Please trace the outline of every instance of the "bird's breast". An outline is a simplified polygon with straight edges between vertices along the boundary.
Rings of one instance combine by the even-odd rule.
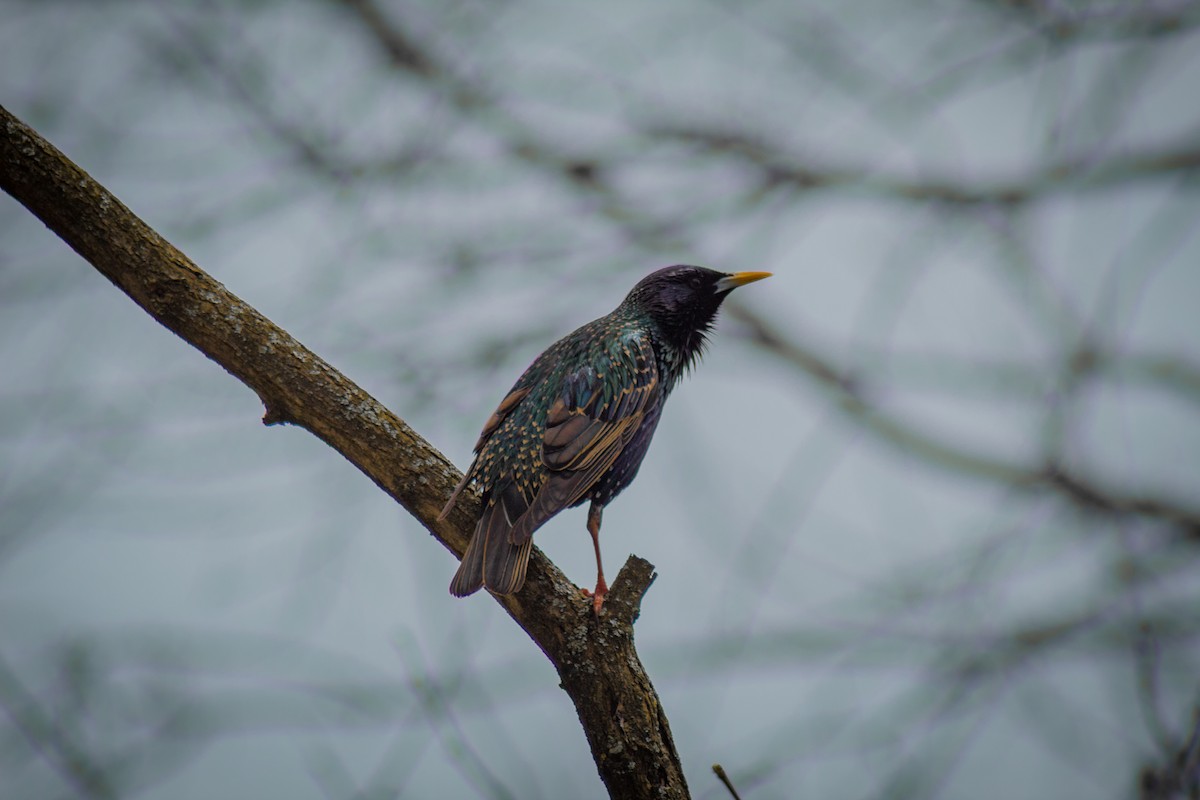
[[[637,430],[618,456],[611,467],[599,478],[593,488],[584,499],[591,500],[601,505],[605,505],[631,484],[636,476],[647,453],[661,414],[662,404],[660,400],[647,409],[645,415]]]

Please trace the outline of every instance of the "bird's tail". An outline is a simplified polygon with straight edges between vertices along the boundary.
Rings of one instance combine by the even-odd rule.
[[[532,537],[526,535],[520,543],[513,543],[511,534],[515,523],[527,510],[528,505],[515,486],[510,484],[488,499],[461,563],[450,584],[450,594],[461,597],[469,595],[484,587],[495,594],[506,595],[515,593],[523,586],[532,544]]]

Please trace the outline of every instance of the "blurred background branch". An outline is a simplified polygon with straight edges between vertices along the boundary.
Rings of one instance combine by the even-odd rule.
[[[612,548],[643,553],[661,570],[638,631],[689,771],[720,761],[743,797],[1185,797],[1200,661],[1200,367],[1199,112],[1195,103],[1200,2],[744,3],[578,4],[316,0],[297,4],[200,0],[163,7],[120,0],[103,5],[16,2],[0,35],[0,86],[7,103],[96,168],[95,174],[265,311],[407,414],[442,449],[464,464],[477,428],[526,362],[557,336],[610,308],[637,277],[668,262],[775,271],[772,291],[729,308],[704,367],[677,393],[637,485],[605,514]],[[445,600],[446,559],[424,554],[368,484],[301,444],[269,442],[245,424],[249,409],[115,307],[16,209],[0,213],[0,556],[6,667],[34,708],[122,795],[275,794],[303,797],[600,795],[588,756],[553,678],[487,605]],[[100,666],[87,686],[95,723],[135,736],[180,705],[207,721],[179,747],[146,750],[147,781],[115,782],[109,752],[58,699],[67,649]],[[26,794],[86,795],[95,784],[35,757],[14,716],[0,735],[0,770]],[[589,568],[581,521],[564,514],[538,540],[577,581]],[[339,681],[398,715],[334,711],[290,685],[336,687]],[[181,668],[160,670],[148,644],[160,639]],[[722,797],[723,788],[694,778],[700,796]]]

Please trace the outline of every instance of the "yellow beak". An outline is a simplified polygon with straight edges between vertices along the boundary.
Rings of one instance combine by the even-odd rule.
[[[717,281],[714,289],[718,292],[723,292],[772,276],[771,272],[740,272],[729,274]]]

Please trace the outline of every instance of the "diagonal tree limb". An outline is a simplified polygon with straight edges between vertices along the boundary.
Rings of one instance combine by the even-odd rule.
[[[355,384],[200,269],[73,162],[0,105],[0,185],[149,314],[255,391],[266,407],[265,424],[290,423],[304,428],[332,447],[402,505],[448,550],[461,556],[478,502],[460,502],[449,519],[438,523],[436,514],[461,475],[443,455]],[[535,548],[525,587],[517,596],[496,599],[553,663],[576,708],[601,778],[613,798],[687,798],[689,793],[664,710],[635,650],[632,626],[654,574],[650,563],[632,556],[614,582],[601,620],[594,619],[576,587]]]

